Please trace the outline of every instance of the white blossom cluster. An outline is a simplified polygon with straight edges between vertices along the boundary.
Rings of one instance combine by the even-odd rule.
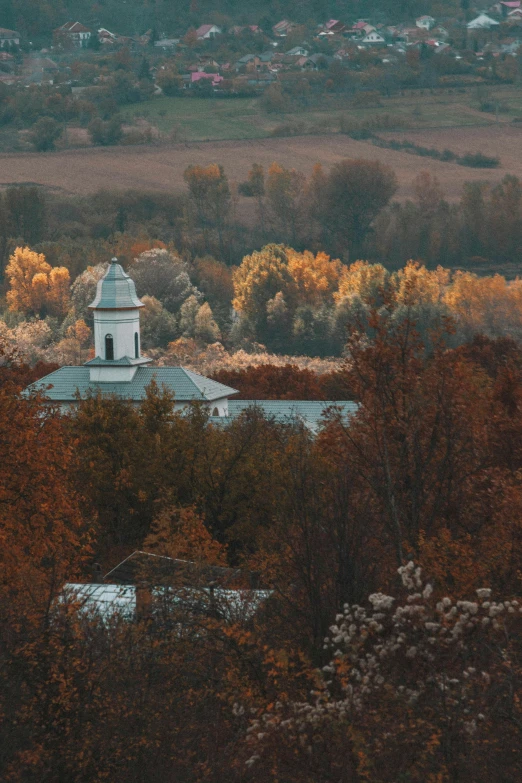
[[[263,742],[275,731],[284,730],[294,735],[299,743],[311,751],[309,737],[319,725],[331,720],[355,719],[378,704],[384,693],[407,705],[425,705],[429,711],[443,700],[448,723],[459,725],[464,735],[472,735],[486,718],[486,694],[491,681],[490,673],[480,669],[481,643],[493,633],[507,638],[506,618],[522,615],[522,607],[517,600],[491,601],[491,589],[483,588],[476,591],[477,599],[471,601],[433,598],[433,585],[423,582],[421,569],[410,562],[397,570],[407,593],[405,600],[399,601],[392,596],[376,593],[369,596],[369,607],[345,604],[330,629],[332,635],[324,639],[324,649],[332,649],[332,661],[322,668],[319,687],[311,693],[309,702],[277,704],[274,709],[252,720],[248,733],[256,751],[248,762],[252,765],[259,756]],[[503,666],[509,665],[509,661],[503,660]]]

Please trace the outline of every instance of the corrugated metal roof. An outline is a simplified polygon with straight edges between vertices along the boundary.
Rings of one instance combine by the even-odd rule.
[[[34,391],[43,391],[50,400],[60,402],[76,401],[77,392],[84,398],[90,391],[105,396],[115,395],[129,400],[138,401],[145,398],[146,389],[154,379],[159,386],[165,386],[173,393],[176,402],[201,401],[213,401],[237,393],[236,390],[181,367],[138,367],[131,382],[94,382],[90,380],[90,369],[85,366],[65,366],[35,382],[28,387],[26,393]]]
[[[88,307],[92,309],[117,309],[138,308],[144,306],[137,296],[134,281],[126,274],[121,266],[113,260],[110,265],[104,277],[99,280],[97,284],[97,291],[95,299]]]

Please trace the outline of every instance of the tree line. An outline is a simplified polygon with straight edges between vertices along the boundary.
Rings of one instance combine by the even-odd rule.
[[[448,346],[456,347],[481,333],[491,338],[509,336],[519,341],[522,337],[522,287],[519,280],[509,282],[499,275],[480,277],[468,271],[453,272],[440,266],[432,270],[413,260],[394,273],[381,265],[359,260],[349,266],[323,252],[299,251],[284,245],[269,245],[244,257],[239,267],[231,268],[211,257],[196,258],[192,264],[160,243],[136,242],[126,249],[131,259],[126,266],[144,306],[141,312],[142,346],[153,358],[164,362],[184,344],[204,349],[209,346],[230,350],[321,357],[341,357],[349,330],[355,327],[369,337],[373,337],[372,311],[396,324],[414,317],[421,337],[429,342],[431,331],[451,321],[452,327],[445,338]],[[97,284],[106,271],[107,263],[94,264],[73,279],[66,266],[50,266],[44,254],[19,246],[11,256],[6,271],[6,306],[0,321],[0,334],[30,362],[45,361],[61,364],[78,364],[92,356],[92,314],[88,306],[94,298]]]
[[[316,165],[310,177],[274,162],[267,171],[259,164],[253,165],[245,182],[233,183],[220,165],[189,166],[185,172],[186,191],[177,195],[128,191],[104,191],[88,196],[58,196],[27,186],[7,188],[0,198],[0,271],[16,245],[28,244],[46,255],[52,265],[66,265],[74,276],[112,251],[128,258],[128,248],[137,240],[170,244],[187,260],[210,255],[229,266],[239,264],[244,256],[267,243],[287,244],[299,250],[323,251],[348,263],[364,258],[397,270],[409,257],[423,262],[430,268],[440,265],[448,267],[493,269],[497,266],[513,263],[519,254],[519,239],[522,220],[522,187],[519,178],[508,174],[496,185],[465,181],[459,202],[449,203],[437,178],[423,171],[413,181],[414,198],[399,202],[393,200],[398,184],[392,169],[373,161],[346,160],[332,166],[328,172]],[[249,218],[241,215],[250,203]]]

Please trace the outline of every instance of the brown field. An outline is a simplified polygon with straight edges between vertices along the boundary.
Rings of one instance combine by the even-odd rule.
[[[453,201],[458,198],[463,182],[467,180],[486,180],[496,183],[508,172],[522,177],[522,155],[518,146],[522,140],[522,127],[501,124],[497,126],[437,130],[407,131],[381,134],[386,137],[407,138],[425,146],[450,149],[456,152],[479,151],[489,155],[499,155],[502,166],[497,169],[473,169],[401,152],[378,148],[367,142],[353,140],[343,135],[313,136],[253,140],[200,142],[151,146],[73,149],[47,153],[0,153],[0,186],[25,183],[37,184],[59,192],[85,194],[104,188],[173,191],[184,189],[183,172],[189,164],[205,165],[213,162],[222,163],[230,179],[240,181],[244,180],[252,163],[256,162],[268,166],[274,161],[310,174],[315,163],[321,162],[326,168],[344,158],[375,159],[392,166],[396,172],[400,186],[398,198],[410,197],[412,180],[420,171],[429,170],[438,177],[448,198]]]

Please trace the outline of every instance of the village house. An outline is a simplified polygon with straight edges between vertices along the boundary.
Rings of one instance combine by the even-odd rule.
[[[198,40],[206,40],[214,38],[217,36],[222,34],[222,29],[216,25],[212,24],[206,24],[199,27],[196,31],[196,33]]]
[[[34,56],[25,58],[22,69],[22,79],[25,84],[46,84],[50,85],[54,84],[56,77],[60,70],[57,64],[49,58],[38,56]]]
[[[92,34],[91,30],[79,22],[67,22],[53,31],[53,41],[56,46],[60,46],[65,48],[86,46]]]
[[[20,43],[20,34],[16,31],[11,30],[3,28],[0,28],[0,49],[9,49],[14,47],[18,47]]]
[[[223,81],[224,77],[217,73],[209,73],[198,71],[191,73],[190,85],[193,86],[198,83],[202,80],[210,81],[213,87],[217,86]]]
[[[209,411],[211,424],[222,426],[230,422],[252,406],[272,419],[290,423],[299,420],[313,432],[317,430],[325,413],[333,408],[346,420],[356,412],[358,406],[352,402],[304,401],[284,400],[280,401],[230,400],[237,390],[182,367],[150,367],[151,359],[141,353],[140,310],[144,305],[137,296],[134,282],[113,258],[104,277],[98,282],[96,295],[89,307],[93,311],[94,325],[95,357],[81,366],[64,366],[30,385],[24,393],[42,392],[52,403],[59,405],[64,412],[74,410],[80,400],[94,394],[109,397],[116,396],[138,405],[145,398],[147,389],[154,380],[160,388],[165,388],[173,394],[175,410],[182,411],[193,403],[199,403]],[[202,78],[214,77],[203,73]]]
[[[380,45],[378,46],[386,45],[386,41],[384,37],[380,33],[375,30],[373,30],[366,35],[361,39],[360,43],[366,45]]]
[[[328,33],[333,35],[337,35],[342,33],[346,30],[346,26],[343,22],[334,19],[330,19],[329,21],[325,23],[323,30]]]
[[[262,29],[258,25],[254,25],[242,26],[236,25],[232,27],[228,31],[230,35],[239,36],[245,33],[251,33],[255,35],[262,34]]]
[[[436,20],[432,16],[424,15],[416,19],[416,25],[417,27],[428,31],[432,29],[435,24]]]
[[[104,28],[100,28],[97,32],[97,36],[100,44],[104,46],[112,46],[116,44],[118,37],[117,35]]]
[[[274,36],[279,37],[285,37],[297,26],[296,23],[284,19],[273,26],[272,29]]]
[[[521,5],[521,0],[504,0],[497,4],[496,13],[501,13],[503,17],[508,16],[510,12],[516,9],[519,9]]]
[[[467,23],[467,30],[480,30],[482,29],[487,30],[499,25],[499,22],[489,16],[485,14],[480,14],[476,18]]]

